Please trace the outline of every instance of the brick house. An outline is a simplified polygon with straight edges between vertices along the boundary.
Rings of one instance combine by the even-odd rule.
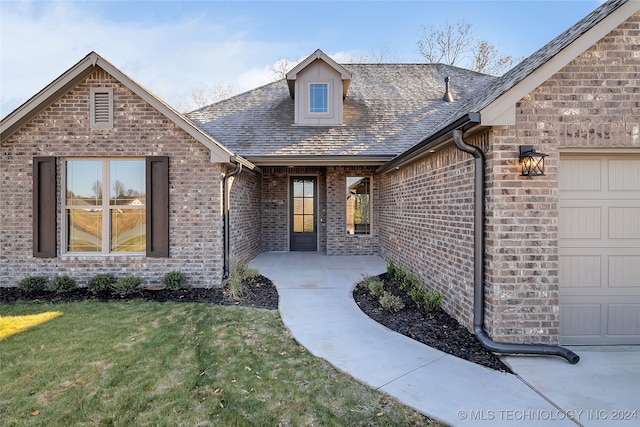
[[[193,286],[219,286],[231,267],[266,251],[319,251],[331,255],[378,255],[404,266],[444,294],[443,308],[469,329],[484,328],[495,342],[562,344],[640,344],[640,45],[640,2],[615,0],[604,4],[500,78],[441,64],[338,64],[319,49],[287,73],[286,78],[182,116],[94,52],[1,121],[0,219],[1,223],[0,286],[11,286],[28,274],[69,274],[84,282],[98,272],[139,275],[149,282],[157,281],[167,270],[183,270]],[[520,147],[544,153],[544,175],[526,174]]]

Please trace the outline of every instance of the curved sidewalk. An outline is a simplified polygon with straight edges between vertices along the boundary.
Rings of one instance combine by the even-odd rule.
[[[290,252],[286,253],[262,253],[250,263],[250,267],[258,269],[261,274],[272,279],[279,292],[279,310],[284,323],[296,340],[313,354],[326,360],[361,381],[396,398],[405,404],[430,417],[456,426],[499,425],[545,425],[562,426],[593,425],[591,419],[587,420],[587,410],[606,410],[602,407],[585,408],[563,407],[553,403],[517,376],[488,369],[444,353],[391,331],[371,319],[359,310],[351,295],[354,284],[360,280],[363,274],[378,275],[386,270],[386,263],[378,256],[327,256],[317,253]],[[570,365],[563,360],[550,361],[568,370],[578,365]],[[570,420],[568,416],[579,410],[585,411],[576,415],[576,420]]]

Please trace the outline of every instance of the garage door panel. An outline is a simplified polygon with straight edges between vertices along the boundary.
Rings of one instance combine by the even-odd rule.
[[[640,191],[640,159],[610,159],[607,164],[608,174],[608,187],[610,191]]]
[[[570,160],[563,160],[562,167],[559,172],[560,191],[582,192],[589,191],[601,191],[601,163],[599,159],[572,159]]]
[[[561,275],[560,280],[566,287],[601,287],[601,256],[597,255],[580,255],[562,256],[559,256],[559,271]]]
[[[640,335],[640,305],[636,304],[610,304],[608,307],[608,319],[607,333],[610,335],[624,335],[628,336],[636,335]]]
[[[608,235],[610,239],[636,239],[640,238],[640,207],[609,207],[608,212],[609,231]]]
[[[559,211],[560,216],[559,221],[564,225],[560,232],[560,239],[601,239],[601,208],[597,207],[580,206],[578,207],[562,207]]]
[[[561,306],[560,312],[561,326],[561,336],[601,336],[602,330],[601,314],[602,310],[601,304],[568,304]]]
[[[609,344],[640,344],[640,155],[610,155],[600,154],[596,156],[561,156],[559,171],[558,235],[560,316],[562,344],[604,345]]]
[[[634,289],[640,294],[640,288],[637,283],[640,279],[640,255],[636,256],[630,255],[614,255],[607,258],[609,263],[608,268],[609,274],[608,287],[626,287]]]

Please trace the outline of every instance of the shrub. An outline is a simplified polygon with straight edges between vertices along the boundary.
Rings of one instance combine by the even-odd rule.
[[[72,291],[78,287],[76,280],[65,274],[66,275],[56,277],[47,283],[47,288],[51,291],[58,293],[64,293]]]
[[[48,280],[46,277],[38,276],[27,276],[18,282],[18,287],[24,291],[29,293],[33,293],[40,292],[47,290],[47,286]]]
[[[107,291],[111,291],[113,287],[117,281],[113,275],[107,274],[98,274],[90,279],[87,286],[89,292],[96,294]]]
[[[399,296],[393,295],[389,293],[384,293],[384,295],[380,297],[379,302],[383,308],[393,313],[397,312],[404,308],[404,304]]]
[[[440,292],[434,289],[430,289],[429,291],[425,292],[424,299],[424,306],[427,312],[432,314],[436,312],[441,307],[442,295]]]
[[[235,299],[240,297],[244,295],[246,290],[245,287],[245,281],[250,278],[258,275],[260,273],[254,269],[250,269],[247,264],[241,263],[237,264],[234,270],[230,276],[227,286],[228,288],[228,293],[230,297]]]
[[[130,295],[138,292],[142,281],[139,277],[132,276],[130,277],[125,277],[119,278],[115,284],[112,287],[114,293],[122,297]]]
[[[395,264],[394,264],[393,260],[389,260],[387,263],[387,272],[390,277],[395,278],[396,268]]]
[[[379,278],[375,277],[367,277],[364,281],[368,289],[370,294],[375,297],[379,297],[383,295],[384,291],[384,284]]]
[[[166,286],[167,289],[174,290],[178,290],[186,288],[186,278],[181,272],[177,271],[172,271],[165,274],[162,280],[162,284]]]

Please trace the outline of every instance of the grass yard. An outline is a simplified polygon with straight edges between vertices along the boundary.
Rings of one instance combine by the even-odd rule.
[[[297,426],[428,425],[427,420],[391,398],[359,383],[322,360],[314,357],[294,341],[282,324],[277,311],[235,306],[221,306],[197,303],[158,303],[136,300],[104,303],[96,301],[62,304],[21,303],[0,305],[0,317],[35,315],[56,311],[62,315],[0,340],[0,426],[136,425],[141,426]]]

